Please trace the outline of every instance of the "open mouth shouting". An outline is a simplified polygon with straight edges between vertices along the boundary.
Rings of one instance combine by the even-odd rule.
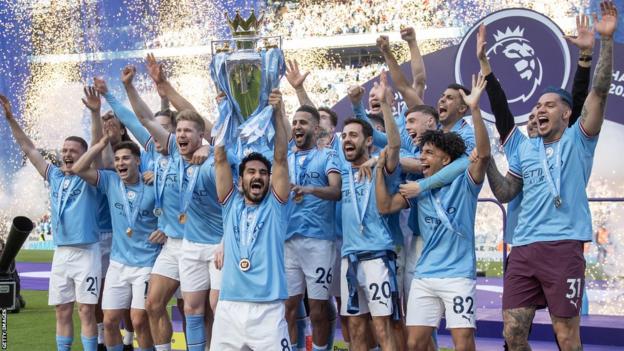
[[[256,180],[252,180],[250,184],[250,193],[255,196],[257,196],[261,195],[264,187],[264,183],[262,180],[258,179]]]

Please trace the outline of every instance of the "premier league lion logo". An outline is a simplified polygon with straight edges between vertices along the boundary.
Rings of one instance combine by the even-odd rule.
[[[548,18],[536,12],[525,9],[509,9],[493,13],[474,25],[463,38],[455,59],[455,78],[457,82],[466,86],[470,86],[471,76],[480,70],[475,54],[476,37],[478,26],[483,22],[487,27],[486,52],[494,73],[505,90],[510,108],[516,119],[516,123],[525,123],[532,108],[537,101],[543,88],[547,86],[558,86],[565,89],[568,83],[570,67],[570,53],[560,28]],[[481,106],[484,113],[484,117],[493,121],[488,99],[484,99]]]
[[[526,87],[517,90],[524,91],[517,97],[508,96],[508,102],[513,103],[519,101],[526,102],[535,92],[541,84],[542,78],[542,64],[531,45],[530,41],[523,37],[524,29],[518,26],[514,29],[506,28],[505,32],[497,31],[493,36],[496,42],[487,50],[486,54],[493,66],[502,67],[505,72],[511,72],[514,68],[518,75],[518,80],[512,85]]]

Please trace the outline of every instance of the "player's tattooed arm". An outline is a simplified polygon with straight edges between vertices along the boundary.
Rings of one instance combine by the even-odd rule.
[[[492,191],[497,200],[503,203],[507,203],[517,196],[521,192],[523,185],[523,180],[508,173],[504,177],[499,171],[494,160],[495,159],[490,159],[486,174]]]
[[[315,107],[314,103],[312,101],[308,95],[303,84],[310,72],[308,71],[301,73],[297,60],[288,60],[286,67],[286,77],[288,81],[295,91],[300,105],[302,106],[305,105]]]
[[[530,351],[531,349],[528,343],[528,338],[531,326],[535,313],[535,308],[518,308],[514,309],[509,309],[503,310],[504,326],[504,336],[510,349],[520,351]]]
[[[8,98],[0,94],[0,102],[4,111],[6,119],[13,135],[20,147],[30,161],[37,170],[41,176],[45,178],[45,175],[48,164],[47,162],[37,149],[31,139],[28,137],[14,117]]]
[[[600,56],[593,77],[592,87],[583,107],[580,118],[583,130],[590,136],[594,136],[599,133],[604,119],[604,112],[607,98],[612,77],[613,55],[613,35],[616,29],[618,16],[617,9],[613,3],[608,1],[605,1],[600,4],[602,16],[599,22],[597,16],[593,14],[595,31],[601,35],[601,43]]]
[[[401,70],[400,66],[391,51],[388,37],[383,35],[377,39],[377,45],[382,53],[389,70],[394,83],[397,89],[402,95],[404,100],[408,107],[411,107],[423,104],[423,101],[419,93],[406,79]],[[423,85],[423,93],[424,91],[424,83]]]

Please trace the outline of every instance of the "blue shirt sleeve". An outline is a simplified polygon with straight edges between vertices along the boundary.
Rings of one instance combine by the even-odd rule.
[[[339,158],[335,150],[331,149],[323,149],[322,151],[324,152],[326,157],[325,168],[325,174],[328,175],[333,172],[340,174]]]
[[[575,123],[570,129],[574,134],[574,140],[579,142],[575,142],[574,145],[587,157],[593,158],[593,157],[598,140],[598,134],[594,136],[590,136],[585,130],[582,125],[580,118]]]
[[[353,110],[355,117],[368,123],[372,126],[373,125],[367,115],[362,101],[357,105],[353,105]],[[387,138],[386,134],[377,130],[373,127],[373,145],[378,146],[376,147],[382,148],[387,145]]]
[[[122,104],[114,97],[110,91],[103,95],[115,114],[119,119],[130,131],[134,135],[145,149],[150,137],[150,135],[146,128],[141,124],[134,113]]]
[[[418,181],[419,185],[421,189],[421,192],[434,189],[436,188],[440,188],[453,182],[455,179],[466,171],[470,163],[470,161],[467,156],[462,156],[440,170],[430,177],[424,178]]]
[[[110,186],[110,183],[113,172],[112,171],[104,170],[97,170],[98,174],[97,182],[96,186],[99,191],[104,194],[107,194],[108,190]]]

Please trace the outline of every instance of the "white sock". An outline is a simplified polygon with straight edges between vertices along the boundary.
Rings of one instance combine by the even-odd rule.
[[[103,323],[97,323],[98,339],[98,344],[104,344],[104,327]]]
[[[124,336],[123,337],[123,344],[126,345],[132,345],[133,343],[134,332],[130,332],[126,330],[125,330],[126,332]]]
[[[155,345],[154,347],[156,351],[171,351],[171,344],[169,343],[167,344]]]

